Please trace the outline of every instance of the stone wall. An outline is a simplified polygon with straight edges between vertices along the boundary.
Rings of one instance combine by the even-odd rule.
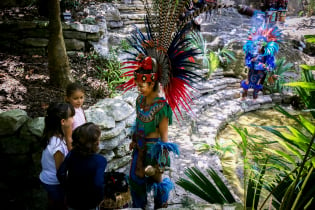
[[[40,162],[42,149],[40,146],[40,141],[44,127],[44,117],[32,118],[28,117],[26,112],[22,110],[13,110],[0,113],[0,163],[2,167],[2,172],[0,176],[0,197],[1,205],[11,207],[7,209],[42,209],[46,202],[46,194],[40,186],[38,177],[41,170]],[[129,145],[130,141],[129,137],[132,132],[132,126],[135,120],[134,102],[135,94],[129,93],[119,98],[102,100],[93,106],[86,110],[87,121],[96,123],[102,130],[100,146],[100,154],[104,155],[108,161],[107,171],[114,170],[127,173],[131,157],[129,149]]]
[[[30,54],[47,55],[47,50],[49,39],[49,31],[48,27],[49,23],[48,21],[4,21],[0,23],[0,28],[1,32],[0,37],[0,50],[12,52],[18,52]],[[104,32],[102,25],[106,26],[106,22],[100,22],[99,25],[93,25],[73,23],[69,24],[63,22],[63,33],[66,47],[67,51],[89,51],[92,45],[92,42],[97,42],[101,36]]]

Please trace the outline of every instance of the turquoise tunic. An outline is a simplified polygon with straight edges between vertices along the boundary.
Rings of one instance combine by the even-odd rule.
[[[146,194],[154,185],[156,189],[154,197],[156,201],[163,203],[167,202],[169,192],[172,188],[173,184],[168,178],[159,183],[154,184],[155,182],[149,177],[140,177],[136,175],[137,165],[139,164],[143,170],[146,166],[150,165],[154,166],[158,164],[162,168],[166,166],[170,166],[170,159],[168,153],[171,151],[179,154],[178,146],[174,143],[162,142],[160,138],[145,138],[150,133],[155,132],[163,118],[167,117],[170,125],[172,122],[172,111],[169,105],[165,99],[161,97],[156,97],[151,105],[145,105],[145,96],[139,96],[136,101],[136,109],[137,115],[135,132],[132,140],[137,143],[137,147],[133,149],[130,171],[129,183],[133,200],[133,207],[138,208],[144,208],[147,202]],[[139,154],[143,153],[143,155]]]
[[[153,104],[147,105],[145,103],[145,97],[143,96],[139,96],[136,101],[136,109],[137,115],[136,124],[137,128],[140,128],[144,130],[144,136],[141,137],[146,137],[149,133],[154,132],[163,118],[166,117],[169,119],[169,125],[173,124],[172,123],[172,111],[170,107],[165,99],[161,97],[157,97],[153,100]],[[135,131],[138,132],[138,130]]]

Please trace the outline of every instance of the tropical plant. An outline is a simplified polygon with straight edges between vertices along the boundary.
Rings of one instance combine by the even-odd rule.
[[[315,44],[315,35],[304,35],[305,40],[306,42]]]
[[[234,52],[230,50],[225,46],[225,47],[221,48],[223,49],[218,49],[216,53],[216,54],[218,57],[220,61],[220,65],[222,65],[230,63],[233,61],[236,61],[235,53]]]
[[[287,82],[286,86],[295,87],[295,88],[298,93],[298,94],[304,103],[307,108],[310,109],[310,112],[315,119],[315,82],[314,77],[311,70],[315,70],[315,66],[304,65],[300,65],[301,69],[302,69],[301,76],[301,81],[288,83]]]
[[[210,51],[208,54],[208,59],[207,57],[208,64],[208,66],[207,64],[209,70],[207,74],[207,78],[209,78],[212,73],[219,67],[221,66],[222,68],[225,64],[226,65],[231,62],[236,60],[234,52],[228,49],[226,48],[228,47],[224,47],[221,49],[216,50],[218,51]]]
[[[231,125],[241,137],[242,141],[238,143],[232,140],[239,149],[243,158],[243,169],[244,173],[243,184],[246,188],[244,195],[244,206],[249,207],[256,210],[259,203],[260,196],[263,186],[265,180],[264,177],[267,170],[267,162],[273,163],[274,162],[270,155],[266,156],[262,149],[268,148],[268,145],[275,143],[269,141],[263,137],[249,134],[246,128],[242,129]],[[218,188],[214,189],[213,187],[209,188],[204,186],[205,182],[197,179],[206,179],[200,175],[200,170],[194,167],[193,171],[199,176],[192,176],[190,170],[188,177],[193,184],[187,182],[190,182],[182,178],[181,178],[178,184],[186,190],[192,193],[209,202],[209,200],[206,195],[211,197],[215,193],[215,197],[221,195],[227,196],[233,193],[225,191],[228,188]],[[224,150],[218,154],[223,154],[228,151],[235,151],[231,145],[224,147],[221,145],[217,145],[213,147],[207,146],[206,143],[198,146],[199,151],[207,151],[207,149],[211,149]],[[216,181],[211,175],[212,183],[216,183]],[[229,202],[228,200],[224,200],[223,204]],[[197,187],[203,191],[196,190]],[[207,182],[211,182],[209,178]],[[211,169],[214,173],[213,169]],[[204,199],[207,198],[208,200]],[[230,202],[233,203],[234,201]]]
[[[181,178],[175,183],[182,187],[186,190],[196,195],[206,201],[210,203],[217,203],[221,204],[230,203],[235,203],[236,201],[233,196],[220,177],[211,167],[207,171],[208,175],[212,178],[213,182],[212,182],[198,169],[194,167],[187,169],[184,173],[191,181],[187,180],[183,178]]]
[[[208,62],[209,70],[207,74],[207,78],[209,78],[212,73],[219,67],[219,63],[220,61],[216,53],[212,51],[210,51],[208,55]]]
[[[120,44],[121,49],[125,51],[129,50],[131,47],[129,43],[124,39],[122,41],[121,39],[119,46]]]
[[[121,77],[122,73],[121,68],[121,64],[117,57],[116,50],[112,48],[109,53],[108,58],[101,61],[102,66],[97,66],[97,69],[99,73],[99,78],[102,80],[107,82],[107,84],[109,92],[109,97],[113,97],[117,94],[117,90],[116,87],[121,84],[127,81],[126,80],[126,79]]]
[[[233,149],[232,145],[223,146],[225,145],[218,143],[216,140],[215,145],[211,146],[211,145],[205,143],[197,144],[195,147],[197,151],[203,153],[201,152],[212,151],[215,153],[220,156],[222,156],[227,152],[234,153],[234,149]]]
[[[199,49],[201,54],[204,56],[202,58],[203,66],[207,68],[208,70],[206,77],[209,78],[212,73],[219,67],[227,64],[231,62],[236,60],[234,51],[228,50],[226,46],[221,49],[216,50],[218,51],[207,50],[206,45],[206,43],[201,34],[195,31],[192,31],[186,35],[191,41],[191,45]]]
[[[293,67],[293,63],[286,63],[286,61],[285,57],[283,57],[281,58],[276,60],[276,67],[273,72],[268,72],[266,76],[269,79],[264,81],[264,91],[267,91],[271,93],[282,93],[284,86],[284,85],[287,81],[285,80],[285,76],[282,74],[289,71],[293,71],[293,69],[290,69]]]

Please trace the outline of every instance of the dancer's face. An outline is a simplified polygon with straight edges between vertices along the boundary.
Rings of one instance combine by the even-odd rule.
[[[137,82],[136,84],[139,92],[140,92],[141,95],[146,96],[150,95],[153,92],[154,82],[146,83],[148,82]]]

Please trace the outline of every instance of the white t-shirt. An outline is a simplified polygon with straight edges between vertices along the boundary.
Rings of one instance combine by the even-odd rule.
[[[83,109],[81,107],[79,108],[75,108],[75,114],[73,118],[72,130],[73,130],[79,126],[85,123],[86,121]]]
[[[50,185],[55,185],[59,184],[59,182],[56,175],[56,167],[55,163],[54,154],[58,151],[60,151],[64,156],[65,157],[67,155],[68,151],[66,144],[66,142],[55,136],[51,137],[51,138],[49,143],[45,149],[42,153],[41,163],[42,167],[42,170],[39,176],[40,180],[44,183]]]

